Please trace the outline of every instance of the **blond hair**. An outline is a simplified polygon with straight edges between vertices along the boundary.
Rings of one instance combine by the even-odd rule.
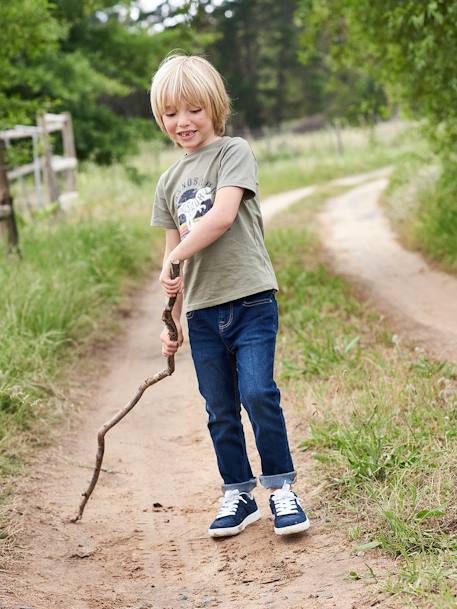
[[[230,112],[230,101],[221,76],[211,63],[202,57],[194,55],[189,56],[173,53],[165,58],[160,65],[152,80],[150,95],[151,104],[153,115],[161,130],[166,133],[162,117],[168,106],[177,108],[183,102],[193,105],[202,106],[208,113],[212,121],[214,129],[216,135],[222,136],[225,131],[225,124]]]

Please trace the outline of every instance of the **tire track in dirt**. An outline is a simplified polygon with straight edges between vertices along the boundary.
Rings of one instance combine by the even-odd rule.
[[[317,489],[313,489],[306,478],[312,464],[307,454],[292,451],[300,475],[296,487],[312,514],[312,527],[306,535],[283,539],[273,534],[267,492],[261,489],[255,493],[264,518],[237,537],[217,540],[207,538],[206,529],[215,513],[220,482],[206,424],[206,414],[197,388],[188,344],[177,355],[176,374],[151,388],[129,416],[108,434],[103,473],[87,507],[83,521],[77,525],[67,522],[77,509],[81,491],[86,488],[95,456],[97,428],[131,397],[142,380],[164,366],[158,343],[163,299],[157,287],[149,287],[138,296],[131,317],[126,320],[124,333],[100,362],[93,362],[99,371],[99,380],[87,388],[89,398],[55,447],[43,452],[30,477],[20,480],[13,509],[22,526],[19,555],[8,573],[0,573],[0,609],[69,609],[191,609],[210,606],[231,609],[362,609],[379,600],[378,607],[389,606],[373,593],[373,579],[351,580],[348,572],[367,573],[367,564],[377,574],[386,573],[393,565],[373,552],[369,556],[353,556],[342,532],[329,530]],[[293,447],[303,437],[305,425],[286,396],[282,399]],[[259,472],[251,429],[245,418],[249,448],[255,470]]]

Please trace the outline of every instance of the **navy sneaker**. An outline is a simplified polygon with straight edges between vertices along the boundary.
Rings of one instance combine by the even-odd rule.
[[[296,494],[290,488],[290,484],[285,482],[282,488],[274,492],[270,497],[270,507],[274,517],[274,530],[277,535],[285,535],[297,533],[307,530],[310,525],[309,521],[301,506],[300,501]]]
[[[234,489],[226,491],[224,495],[220,500],[221,505],[216,518],[210,526],[207,533],[212,537],[233,536],[243,531],[245,527],[259,519],[261,515],[255,500],[251,494]]]

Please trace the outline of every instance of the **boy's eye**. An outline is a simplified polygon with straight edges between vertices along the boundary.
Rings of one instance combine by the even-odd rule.
[[[199,109],[194,109],[190,110],[192,114],[193,113],[199,113],[201,110],[201,108],[197,108]]]
[[[175,113],[173,112],[169,112],[165,113],[165,116],[170,117],[176,116],[175,115]]]

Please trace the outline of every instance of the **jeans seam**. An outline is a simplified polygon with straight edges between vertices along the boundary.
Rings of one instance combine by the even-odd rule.
[[[231,324],[233,320],[233,305],[234,304],[230,303],[229,308],[229,317],[228,321],[224,324],[223,325],[220,321],[219,324],[219,330],[222,331],[229,327]]]
[[[269,304],[273,302],[274,301],[270,298],[268,299],[264,299],[253,302],[252,303],[246,302],[243,301],[242,304],[243,307],[254,307],[263,304]]]

